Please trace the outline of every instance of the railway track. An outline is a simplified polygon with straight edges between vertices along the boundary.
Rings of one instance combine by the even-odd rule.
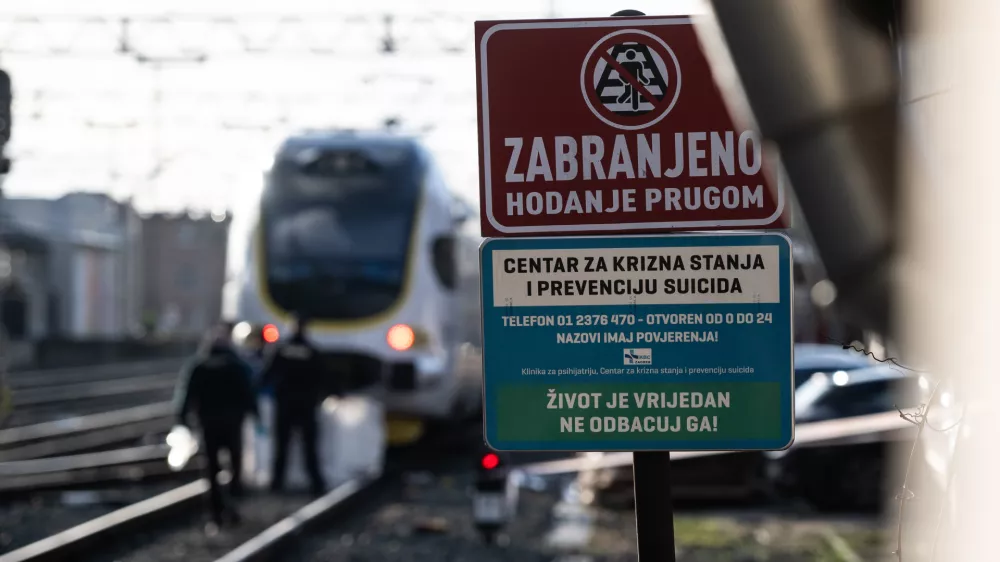
[[[519,457],[523,473],[549,479],[549,491],[523,491],[522,507],[509,532],[516,536],[507,546],[485,547],[479,540],[470,521],[470,503],[464,488],[470,484],[475,449],[465,446],[479,442],[479,424],[470,424],[469,434],[455,439],[425,442],[389,453],[383,474],[361,475],[314,501],[295,495],[252,494],[243,505],[244,525],[206,536],[202,509],[207,483],[199,480],[52,535],[0,557],[0,562],[23,562],[43,560],[71,560],[83,562],[136,562],[149,560],[187,562],[242,562],[270,560],[299,560],[306,562],[341,559],[430,561],[455,560],[538,562],[556,560],[560,544],[553,545],[551,535],[563,541],[579,535],[580,524],[594,525],[594,518],[584,513],[589,507],[566,509],[564,498],[552,497],[552,481],[580,471],[593,470],[617,459],[582,456],[561,461],[541,455]],[[634,517],[629,510],[624,512],[613,551],[621,554],[625,545],[634,545]],[[567,518],[562,533],[548,528],[561,512]],[[30,464],[10,465],[6,472],[28,471]],[[91,462],[83,457],[60,462],[84,466]],[[774,512],[773,506],[757,510],[765,515]],[[610,556],[593,560],[620,560],[621,556]],[[573,480],[579,484],[585,481],[577,476]]]
[[[391,496],[375,494],[375,488],[400,492],[404,473],[416,470],[435,470],[455,460],[451,445],[480,442],[479,423],[470,423],[468,436],[439,435],[426,442],[390,453],[384,475],[361,475],[311,503],[304,497],[257,493],[246,500],[244,527],[213,538],[204,536],[204,518],[195,516],[202,508],[208,483],[200,479],[68,528],[51,528],[49,536],[0,556],[0,562],[28,560],[171,560],[264,560],[297,541],[303,532],[315,528],[339,513],[353,513],[374,502],[393,501]],[[0,430],[0,496],[17,499],[23,496],[33,505],[39,494],[55,494],[74,489],[92,490],[96,487],[111,490],[139,482],[161,482],[179,478],[195,478],[193,471],[201,469],[198,461],[181,473],[171,471],[165,461],[167,449],[160,445],[130,446],[109,451],[101,449],[166,433],[172,421],[169,401],[15,427]],[[81,380],[62,386],[51,379],[20,387],[22,397],[34,394],[69,396],[85,394],[99,384],[120,390],[150,383],[155,377],[123,375],[108,382]],[[176,553],[178,543],[184,545],[185,555]],[[0,532],[0,554],[5,540]]]
[[[70,384],[75,384],[127,378],[160,373],[177,372],[184,361],[178,358],[160,360],[115,364],[95,367],[73,368],[33,371],[13,372],[6,375],[7,386],[14,390],[32,389]]]
[[[225,560],[229,562],[266,559],[296,540],[301,533],[337,514],[361,506],[380,489],[387,487],[398,490],[404,474],[416,470],[431,470],[456,461],[456,454],[468,465],[467,452],[463,445],[478,442],[478,424],[470,424],[470,437],[441,436],[436,441],[389,452],[383,473],[361,475],[338,486],[320,498],[310,501],[304,496],[255,493],[245,500],[241,511],[244,515],[244,526],[213,539],[204,535],[204,517],[192,516],[202,509],[207,491],[207,481],[199,480],[86,522],[0,556],[0,562],[19,562],[53,560],[95,561],[166,560]],[[32,472],[32,477],[39,478],[38,465],[9,463],[0,473]],[[84,456],[57,461],[67,466],[84,467],[98,463],[97,457]],[[159,456],[155,448],[122,453],[123,461]],[[178,545],[184,545],[185,556],[152,554],[153,550],[173,553]],[[52,464],[49,474],[60,474]],[[196,548],[200,554],[194,556],[189,548]],[[99,552],[93,546],[100,544]]]
[[[33,459],[75,453],[128,443],[159,436],[167,432],[172,422],[172,406],[170,402],[161,401],[154,403],[117,410],[0,430],[0,463]]]
[[[15,413],[23,417],[26,412],[37,414],[41,405],[57,411],[55,420],[14,425],[0,430],[0,496],[11,498],[51,491],[116,485],[189,477],[191,472],[200,468],[200,459],[180,473],[172,471],[165,461],[168,451],[163,442],[173,422],[172,405],[169,399],[173,385],[174,373],[144,374],[144,370],[161,370],[170,362],[159,361],[147,363],[110,366],[104,370],[21,373],[20,380],[15,380]],[[84,401],[101,411],[91,414],[66,416],[64,408]],[[140,404],[121,409],[121,397],[137,398]],[[111,377],[106,380],[88,380],[96,377]],[[151,396],[150,389],[161,394]],[[103,404],[119,407],[112,410]],[[101,403],[97,398],[111,399]]]
[[[173,423],[172,406],[168,401],[150,405],[32,425],[0,430],[0,497],[14,498],[52,490],[64,490],[85,487],[108,487],[130,482],[147,482],[188,476],[201,467],[201,459],[197,459],[183,471],[177,472],[170,469],[166,461],[169,451],[163,440]]]
[[[173,390],[176,380],[176,373],[168,372],[158,374],[138,376],[116,379],[63,384],[37,388],[15,389],[12,393],[12,401],[14,409],[55,404],[64,404],[96,399]]]
[[[145,500],[141,501],[86,522],[0,556],[0,562],[18,562],[74,559],[88,549],[113,537],[134,530],[139,526],[156,524],[165,518],[192,508],[196,502],[207,493],[208,483],[204,480],[198,480]]]
[[[50,491],[63,491],[71,489],[120,486],[124,483],[134,483],[183,478],[197,472],[203,466],[200,458],[194,460],[181,470],[172,470],[166,462],[169,449],[166,445],[148,445],[142,446],[60,457],[0,463],[0,496],[8,499],[33,495]]]
[[[3,382],[4,411],[0,411],[0,428],[19,427],[121,409],[127,407],[168,401],[172,395],[181,359],[171,359],[146,362],[112,365],[95,368],[15,373],[7,375]]]

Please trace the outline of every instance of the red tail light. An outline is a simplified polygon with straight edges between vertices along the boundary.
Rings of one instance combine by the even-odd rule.
[[[262,336],[265,342],[269,343],[273,343],[279,340],[279,332],[277,327],[273,324],[269,324],[263,327]]]
[[[488,453],[482,457],[481,462],[482,467],[487,470],[491,470],[497,467],[500,463],[500,459],[496,454],[492,453]]]

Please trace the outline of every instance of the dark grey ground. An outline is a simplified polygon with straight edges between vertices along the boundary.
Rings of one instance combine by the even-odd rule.
[[[243,520],[240,526],[233,528],[223,528],[216,534],[206,533],[207,516],[205,510],[199,510],[180,516],[170,524],[137,532],[133,536],[117,541],[111,547],[76,558],[77,562],[192,562],[213,561],[225,554],[307,503],[309,499],[306,495],[274,495],[262,492],[245,499],[240,510]]]
[[[30,499],[0,502],[0,555],[9,552],[58,532],[68,529],[126,506],[151,497],[183,484],[183,479],[175,482],[154,484],[99,491],[81,491],[69,493],[52,493],[40,494]]]
[[[501,537],[502,546],[485,544],[472,523],[471,499],[467,491],[473,480],[469,471],[450,471],[434,475],[422,474],[385,491],[380,499],[346,520],[331,523],[300,542],[284,559],[308,562],[339,560],[354,562],[396,561],[403,562],[439,562],[462,561],[488,562],[506,560],[529,562],[552,560],[554,554],[544,547],[544,538],[550,524],[550,513],[557,497],[555,493],[522,492],[518,517]]]

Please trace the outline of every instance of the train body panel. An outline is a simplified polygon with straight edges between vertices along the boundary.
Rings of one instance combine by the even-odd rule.
[[[309,337],[330,366],[325,376],[346,380],[349,391],[379,393],[389,413],[431,418],[447,418],[476,411],[481,401],[481,366],[469,368],[481,345],[480,336],[478,262],[468,263],[481,241],[461,228],[471,216],[451,194],[431,155],[415,140],[386,135],[326,134],[289,138],[278,153],[259,206],[236,235],[248,237],[242,262],[234,267],[224,295],[226,319],[259,327],[273,323],[281,332],[293,310],[310,318]]]

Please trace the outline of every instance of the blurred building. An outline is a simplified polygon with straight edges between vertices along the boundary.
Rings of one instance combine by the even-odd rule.
[[[33,333],[40,337],[50,336],[77,339],[121,339],[134,335],[140,326],[142,275],[141,219],[129,202],[119,202],[104,194],[79,192],[66,195],[58,199],[8,198],[3,201],[9,227],[45,240],[48,247],[43,274],[39,266],[35,267],[38,277],[31,288],[33,292],[45,291],[45,329],[34,329]]]
[[[225,279],[227,246],[231,216],[210,215],[197,217],[187,214],[161,214],[148,215],[143,220],[143,253],[145,257],[143,307],[145,328],[160,334],[187,335],[200,334],[221,317],[222,289]]]

